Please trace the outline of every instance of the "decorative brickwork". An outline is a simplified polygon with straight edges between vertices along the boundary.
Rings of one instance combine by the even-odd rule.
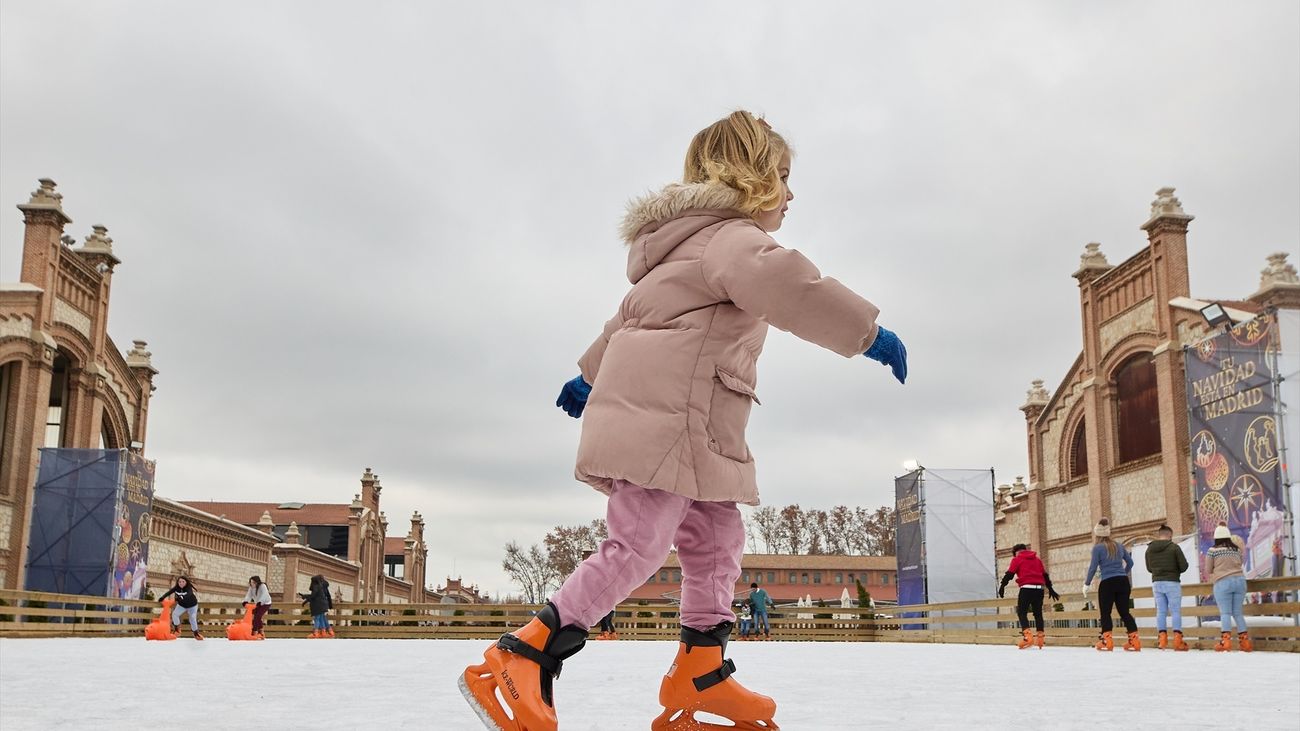
[[[1051,415],[1046,430],[1042,433],[1041,440],[1043,453],[1042,468],[1039,474],[1043,485],[1049,487],[1060,483],[1063,478],[1062,459],[1068,464],[1068,450],[1062,448],[1064,433],[1070,413],[1079,400],[1084,388],[1079,381],[1067,386],[1065,391],[1056,401],[1050,410]]]

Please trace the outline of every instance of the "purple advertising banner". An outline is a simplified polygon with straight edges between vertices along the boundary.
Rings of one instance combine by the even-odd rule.
[[[122,468],[118,502],[114,528],[114,546],[111,556],[109,596],[130,600],[142,598],[146,584],[154,487],[155,462],[133,453],[126,453]]]
[[[896,479],[896,550],[898,602],[900,606],[926,603],[923,536],[921,520],[921,480],[923,472],[919,469]],[[909,628],[920,629],[924,627],[916,626]]]
[[[1266,313],[1203,341],[1185,352],[1196,522],[1201,556],[1212,545],[1214,529],[1223,522],[1244,545],[1243,567],[1248,578],[1278,576],[1284,573],[1285,518],[1281,475],[1274,375],[1279,338],[1276,314]],[[1207,579],[1202,565],[1201,580]]]

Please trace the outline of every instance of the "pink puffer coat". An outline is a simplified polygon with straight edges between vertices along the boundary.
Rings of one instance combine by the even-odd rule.
[[[719,184],[673,184],[632,204],[621,229],[629,244],[628,277],[633,285],[617,312],[579,362],[583,377],[593,388],[584,412],[576,472],[577,478],[608,494],[613,478],[702,500],[758,504],[754,459],[744,438],[751,407],[758,404],[756,366],[770,324],[849,358],[869,349],[877,334],[877,308],[832,278],[822,277],[817,268],[797,251],[782,248],[750,218],[736,210],[737,192]]]

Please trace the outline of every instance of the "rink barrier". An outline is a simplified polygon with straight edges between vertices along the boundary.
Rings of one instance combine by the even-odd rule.
[[[1019,636],[1013,587],[1006,599],[894,607],[861,608],[780,606],[769,615],[773,640],[987,644],[1009,644]],[[329,615],[339,638],[443,639],[491,639],[530,620],[539,605],[499,604],[338,603]],[[121,600],[77,595],[0,590],[0,637],[99,636],[142,636],[145,625],[160,611],[157,601]],[[1249,603],[1244,608],[1257,649],[1300,652],[1300,599],[1300,577],[1286,577],[1248,581],[1251,597],[1273,599],[1268,603]],[[617,608],[614,623],[621,640],[678,640],[678,606],[661,604],[623,604]],[[1091,646],[1099,633],[1096,608],[1085,608],[1081,594],[1062,596],[1065,611],[1046,611],[1047,641],[1054,646]],[[305,638],[311,634],[311,616],[296,602],[275,603],[265,619],[267,638]],[[1203,620],[1219,618],[1217,606],[1183,607],[1184,636],[1194,649],[1210,649],[1219,636],[1218,623],[1206,624]],[[212,636],[243,616],[240,602],[200,602],[200,626]],[[1184,596],[1209,595],[1211,587],[1205,584],[1185,584]],[[1153,624],[1154,608],[1132,609],[1140,624]],[[1156,628],[1140,627],[1144,642],[1154,645]],[[1151,599],[1151,588],[1138,588],[1132,593],[1136,600]]]

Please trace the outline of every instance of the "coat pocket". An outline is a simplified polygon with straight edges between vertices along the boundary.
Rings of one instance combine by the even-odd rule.
[[[716,368],[707,427],[710,449],[723,456],[739,462],[748,462],[752,459],[745,440],[745,432],[752,405],[759,402],[752,386],[741,379],[721,368]]]

